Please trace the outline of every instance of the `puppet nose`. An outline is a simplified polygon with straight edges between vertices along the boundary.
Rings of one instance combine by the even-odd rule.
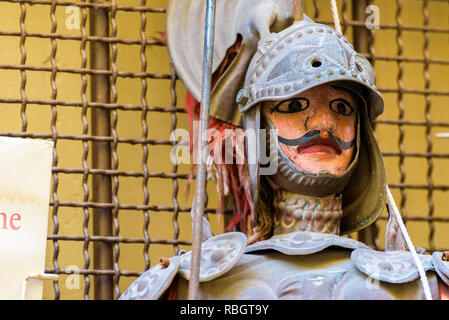
[[[309,118],[308,123],[308,128],[312,130],[319,130],[324,134],[330,132],[334,132],[336,128],[337,124],[337,120],[335,116],[332,111],[328,108],[319,108],[312,117]]]

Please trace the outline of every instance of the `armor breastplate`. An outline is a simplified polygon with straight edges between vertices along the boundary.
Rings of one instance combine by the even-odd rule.
[[[299,231],[274,237],[246,247],[243,240],[245,236],[240,233],[229,233],[210,238],[202,245],[202,257],[200,271],[199,299],[269,299],[401,299],[425,299],[424,292],[418,276],[418,271],[409,252],[405,251],[382,252],[371,249],[362,243],[352,239],[324,233]],[[120,299],[158,299],[178,272],[177,299],[187,299],[190,259],[188,253],[183,256],[172,258],[169,266],[164,269],[157,265],[144,273],[124,292]],[[439,299],[438,279],[437,274],[448,274],[446,263],[441,266],[435,261],[436,255],[419,255],[426,271],[433,298]]]
[[[287,255],[274,251],[258,252],[244,255],[237,265],[228,273],[209,282],[201,282],[199,299],[205,300],[209,299],[268,300],[286,299],[303,300],[326,300],[330,299],[343,300],[355,300],[404,299],[409,300],[424,299],[424,293],[419,279],[400,284],[392,284],[372,278],[359,271],[350,259],[351,251],[340,248],[329,248],[320,252],[304,256],[293,255]],[[439,298],[437,279],[434,274],[428,273],[429,282],[434,300]],[[187,299],[188,282],[182,277],[179,282],[178,293],[178,299]]]

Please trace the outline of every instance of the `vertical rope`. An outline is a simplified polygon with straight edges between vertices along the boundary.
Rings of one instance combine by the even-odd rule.
[[[338,9],[337,5],[336,0],[331,0],[331,5],[332,13],[334,21],[335,29],[340,33],[342,33],[341,26],[340,27],[340,22],[339,18]]]

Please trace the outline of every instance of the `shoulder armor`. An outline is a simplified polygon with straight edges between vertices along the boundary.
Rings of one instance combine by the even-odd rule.
[[[240,232],[229,232],[212,237],[201,244],[201,258],[199,278],[199,282],[209,281],[216,278],[230,270],[241,258],[246,248],[246,235]],[[182,256],[179,273],[188,280],[190,279],[191,250]]]
[[[434,252],[432,255],[433,265],[434,263],[436,273],[438,274],[441,279],[445,284],[449,285],[449,262],[442,260],[442,252]]]
[[[356,267],[364,274],[374,279],[391,283],[405,283],[413,281],[419,277],[419,272],[412,255],[409,251],[377,251],[370,249],[369,250],[360,248],[361,249],[354,250],[351,255],[351,260]],[[425,271],[431,270],[435,270],[431,255],[418,255],[423,265]]]
[[[298,231],[299,232],[290,233],[279,236],[275,236],[267,240],[258,242],[248,246],[245,252],[249,253],[262,250],[270,249],[275,250],[288,255],[307,255],[321,251],[331,246],[337,246],[350,249],[364,248],[371,250],[367,245],[353,239],[325,233]]]
[[[119,300],[156,300],[166,291],[172,282],[179,268],[181,256],[176,256],[169,258],[170,264],[165,268],[159,264],[154,266],[145,272],[131,284],[119,298]]]
[[[201,244],[201,258],[199,280],[200,282],[209,281],[227,272],[239,261],[243,254],[246,246],[246,237],[243,233],[237,232],[231,232],[218,235],[210,238]],[[145,272],[131,284],[123,294],[119,298],[119,300],[156,300],[168,289],[177,273],[178,273],[189,281],[190,275],[191,251],[179,256],[171,257],[169,265],[165,268],[158,264]]]

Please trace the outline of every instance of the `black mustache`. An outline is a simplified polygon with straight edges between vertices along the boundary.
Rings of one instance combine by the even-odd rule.
[[[301,147],[308,144],[312,142],[316,139],[320,138],[321,134],[321,130],[312,130],[307,133],[299,138],[292,139],[288,139],[278,136],[278,140],[279,142],[289,146],[297,146]],[[355,144],[355,139],[351,140],[353,141],[346,142],[339,138],[335,136],[329,131],[329,138],[337,144],[342,150],[346,150],[351,148]]]

